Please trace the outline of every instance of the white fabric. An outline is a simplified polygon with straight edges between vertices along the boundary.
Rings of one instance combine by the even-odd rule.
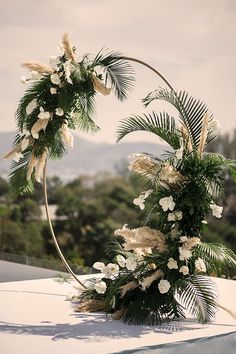
[[[67,283],[61,284],[52,279],[43,279],[26,281],[0,283],[0,353],[5,354],[47,354],[51,353],[62,354],[85,354],[89,353],[96,354],[117,353],[130,350],[134,352],[140,348],[153,348],[166,343],[185,342],[196,338],[209,337],[226,334],[236,331],[236,322],[226,311],[219,310],[215,320],[211,325],[200,325],[191,321],[173,322],[168,325],[159,326],[152,328],[141,326],[132,326],[126,325],[119,321],[114,321],[100,313],[94,314],[80,314],[74,312],[70,302],[65,300],[67,295],[77,292],[72,285]],[[236,293],[236,282],[222,279],[215,279],[220,293],[220,302],[222,306],[229,308],[236,313],[235,297]],[[209,348],[208,353],[213,353]],[[85,279],[86,275],[80,278]]]

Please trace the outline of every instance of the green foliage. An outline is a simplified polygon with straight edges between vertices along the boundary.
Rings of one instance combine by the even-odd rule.
[[[118,141],[128,134],[132,132],[139,131],[145,131],[150,132],[165,140],[173,149],[178,149],[180,146],[180,135],[176,127],[175,121],[173,117],[169,116],[169,114],[164,112],[158,114],[154,112],[150,114],[146,114],[142,117],[137,115],[135,115],[122,121],[120,126],[118,130]]]
[[[158,100],[162,100],[167,102],[174,106],[178,112],[180,121],[185,125],[188,131],[193,147],[197,148],[199,146],[200,138],[202,127],[202,119],[204,114],[208,112],[208,108],[204,103],[199,100],[195,99],[191,96],[189,96],[187,92],[183,91],[177,92],[163,88],[160,88],[155,91],[149,94],[143,101],[146,107],[153,101]],[[208,141],[212,140],[213,136],[211,130],[208,133]]]

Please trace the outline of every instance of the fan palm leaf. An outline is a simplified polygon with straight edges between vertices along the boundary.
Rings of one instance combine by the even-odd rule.
[[[216,287],[214,283],[208,277],[199,275],[192,275],[184,279],[181,279],[177,287],[177,292],[179,296],[181,305],[182,303],[190,313],[192,315],[196,318],[198,322],[203,323],[211,322],[209,321],[214,317],[218,307],[217,303],[218,299]]]
[[[94,59],[91,64],[91,68],[96,68],[94,67],[100,66],[104,70],[105,74],[105,81],[110,80],[112,87],[114,90],[115,94],[120,101],[122,101],[126,99],[129,92],[133,87],[134,81],[134,72],[131,65],[124,59],[123,59],[121,54],[117,52],[110,52],[106,53],[104,50],[100,50]]]
[[[179,117],[181,121],[187,129],[189,133],[192,145],[196,148],[198,148],[202,129],[203,117],[208,111],[208,107],[202,101],[195,99],[191,96],[189,96],[187,92],[181,91],[178,93],[173,90],[169,90],[165,88],[159,88],[159,89],[149,94],[143,101],[145,106],[148,106],[152,101],[157,100],[163,100],[169,103],[175,107],[179,113]],[[208,132],[207,138],[207,142],[211,141],[214,138],[211,132]],[[212,117],[210,115],[210,120]]]
[[[176,127],[175,120],[169,114],[165,112],[157,114],[155,111],[150,114],[144,114],[143,116],[135,115],[131,117],[127,118],[122,121],[120,126],[118,130],[118,136],[117,141],[121,140],[123,137],[132,132],[139,131],[143,131],[150,132],[156,135],[166,141],[174,150],[180,148],[180,135]]]

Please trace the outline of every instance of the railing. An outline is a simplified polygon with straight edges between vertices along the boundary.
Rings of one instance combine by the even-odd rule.
[[[37,267],[49,269],[54,270],[61,272],[65,272],[65,269],[61,262],[54,260],[42,258],[38,258],[25,255],[20,255],[3,252],[0,252],[0,260],[23,264]],[[91,268],[83,266],[81,266],[70,263],[70,266],[76,274],[88,274],[92,272]]]

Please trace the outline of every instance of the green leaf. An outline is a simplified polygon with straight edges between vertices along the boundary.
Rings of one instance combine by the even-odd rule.
[[[175,150],[180,147],[180,135],[176,127],[174,118],[167,113],[163,112],[158,114],[154,112],[150,114],[144,114],[143,117],[137,115],[124,119],[121,123],[121,125],[118,130],[118,141],[128,134],[132,132],[139,131],[143,131],[150,132],[156,135],[164,140]]]
[[[112,87],[115,91],[115,94],[120,101],[126,100],[128,94],[133,87],[134,81],[134,72],[132,66],[124,59],[123,59],[121,54],[117,52],[110,52],[106,53],[103,49],[96,56],[91,64],[91,68],[96,68],[98,65],[104,69],[106,78],[105,77],[105,81],[110,80]]]
[[[159,89],[149,94],[143,101],[145,106],[148,106],[152,101],[157,100],[163,100],[169,103],[175,107],[178,111],[180,120],[184,123],[189,133],[191,141],[193,147],[197,148],[199,144],[202,127],[202,123],[204,115],[208,112],[208,107],[202,101],[195,99],[191,96],[189,96],[187,92],[181,91],[178,93],[173,90],[169,90],[165,88],[159,88]],[[208,132],[207,142],[210,142],[214,138],[211,132]],[[210,115],[210,120],[212,117]]]
[[[192,275],[183,279],[179,280],[177,287],[177,291],[180,299],[181,304],[183,304],[192,315],[196,318],[198,322],[203,323],[208,323],[213,319],[218,308],[218,300],[216,287],[214,283],[208,277],[199,275]]]

